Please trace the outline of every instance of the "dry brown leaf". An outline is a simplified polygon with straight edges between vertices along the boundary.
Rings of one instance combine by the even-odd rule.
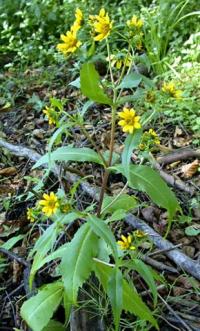
[[[6,168],[0,169],[0,175],[3,176],[8,176],[13,175],[17,173],[17,169],[14,167],[10,167]]]
[[[192,177],[198,170],[198,168],[200,165],[200,161],[196,159],[196,160],[191,163],[190,163],[186,165],[182,166],[181,170],[183,174],[183,177],[188,178]]]
[[[177,147],[181,147],[188,146],[191,142],[192,144],[192,140],[191,137],[177,137],[173,139],[173,145]]]

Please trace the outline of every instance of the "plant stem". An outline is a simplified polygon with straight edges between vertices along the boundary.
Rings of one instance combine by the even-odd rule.
[[[99,148],[94,141],[87,131],[83,125],[79,124],[82,132],[88,140],[89,140],[93,147],[94,147],[101,158],[105,166],[108,166],[108,162],[107,162],[99,149]]]
[[[115,133],[116,115],[116,107],[117,93],[113,76],[110,58],[110,50],[108,41],[106,41],[107,45],[107,49],[109,61],[109,65],[110,75],[112,83],[113,91],[113,96],[112,115],[112,120],[111,133],[111,137],[109,149],[110,151],[108,163],[108,167],[110,167],[112,163],[113,152],[114,146]],[[97,216],[99,217],[101,213],[101,210],[104,196],[106,188],[109,175],[109,171],[107,167],[104,174],[99,200],[99,203],[97,211]]]

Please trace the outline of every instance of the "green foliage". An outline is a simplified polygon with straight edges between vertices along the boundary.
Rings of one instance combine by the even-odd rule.
[[[90,63],[84,63],[82,67],[80,72],[80,76],[81,90],[83,94],[92,100],[99,103],[111,105],[112,104],[112,100],[105,94],[101,86],[100,85],[100,78],[98,73],[95,68],[94,64]]]
[[[147,193],[155,203],[162,207],[167,209],[170,218],[173,218],[178,209],[180,209],[178,202],[174,194],[168,187],[157,172],[147,166],[139,165],[129,165],[129,175],[127,179],[129,180],[129,184],[133,189],[137,189]],[[120,172],[125,176],[127,176],[123,166],[119,165],[112,168]]]
[[[61,147],[51,153],[50,157],[50,161],[65,161],[92,162],[102,164],[102,160],[96,152],[89,148],[83,148],[65,147]],[[46,154],[38,160],[34,167],[35,168],[47,163],[48,163],[49,158],[49,154]]]
[[[134,288],[129,285],[127,281],[124,278],[122,284],[123,297],[122,302],[122,306],[125,311],[128,311],[139,317],[143,320],[147,320],[151,322],[151,324],[157,327],[157,324],[150,311],[139,296]],[[103,286],[105,291],[107,292],[108,291],[109,281],[113,272],[112,271],[112,267],[99,262],[100,261],[96,261],[95,264],[95,270],[99,279]]]
[[[63,290],[63,285],[59,282],[54,282],[56,283],[49,284],[40,289],[37,295],[31,298],[22,305],[21,310],[21,314],[33,331],[42,331],[44,327],[48,324],[54,312],[58,307],[62,300]]]
[[[115,197],[105,196],[104,199],[102,206],[102,212],[104,215],[108,213],[113,213],[116,211],[122,210],[127,212],[128,211],[137,207],[138,204],[136,199],[134,197],[124,193],[119,194],[121,195]]]
[[[95,257],[97,253],[97,242],[98,238],[96,236],[91,230],[89,224],[83,224],[76,234],[72,240],[67,246],[64,253],[61,263],[60,268],[63,281],[65,289],[65,293],[67,300],[68,304],[77,304],[77,298],[78,290],[82,285],[88,278],[93,268],[93,257]]]

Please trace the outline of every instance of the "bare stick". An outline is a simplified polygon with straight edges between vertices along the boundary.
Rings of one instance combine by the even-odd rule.
[[[149,235],[149,236],[153,242],[159,249],[164,250],[164,254],[166,255],[181,269],[187,272],[193,276],[197,279],[200,280],[200,264],[193,260],[177,249],[174,249],[174,245],[170,242],[169,241],[164,239],[155,231],[148,225],[142,220],[138,218],[131,214],[128,214],[125,219],[125,220],[128,224],[133,226],[135,228],[141,230]]]
[[[190,158],[199,158],[200,160],[200,150],[181,149],[180,150],[178,149],[177,151],[166,155],[161,157],[157,158],[157,162],[160,164],[164,165],[168,164],[181,160],[186,160]]]
[[[158,292],[158,296],[165,305],[170,312],[172,313],[182,326],[184,326],[185,330],[189,331],[193,331],[186,323],[171,307],[162,297]]]
[[[12,252],[2,247],[0,247],[0,253],[2,253],[10,258],[10,259],[15,260],[19,263],[24,265],[26,267],[30,266],[28,265],[30,264],[23,259],[23,258]]]
[[[179,189],[180,190],[185,191],[185,192],[190,194],[191,196],[194,195],[195,189],[192,187],[186,184],[181,180],[180,179],[176,179],[171,175],[162,170],[162,169],[159,163],[155,162],[154,162],[153,166],[155,169],[159,171],[161,177],[171,186]]]

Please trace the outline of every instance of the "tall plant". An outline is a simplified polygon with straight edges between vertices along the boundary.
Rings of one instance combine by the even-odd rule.
[[[50,218],[53,222],[37,241],[30,254],[33,259],[30,278],[31,287],[37,271],[48,262],[57,259],[61,260],[59,270],[60,279],[41,288],[35,296],[29,299],[22,305],[21,314],[33,331],[41,331],[50,323],[54,312],[61,303],[65,306],[66,324],[72,307],[78,305],[79,290],[88,279],[93,271],[107,295],[111,304],[114,320],[115,330],[119,330],[121,311],[127,311],[158,328],[157,322],[148,306],[143,302],[134,285],[127,281],[127,273],[131,270],[135,270],[142,276],[152,292],[154,307],[157,301],[157,293],[153,273],[137,256],[137,239],[146,235],[138,232],[121,236],[121,240],[117,242],[112,227],[112,222],[121,221],[127,213],[138,205],[137,199],[132,195],[124,193],[126,187],[145,192],[154,203],[167,210],[170,221],[180,208],[174,194],[156,172],[150,166],[131,163],[132,152],[138,149],[142,141],[144,147],[146,136],[150,147],[150,139],[158,143],[157,134],[152,130],[143,132],[157,112],[149,110],[140,115],[130,104],[135,97],[133,94],[123,95],[125,91],[140,91],[139,85],[146,81],[144,76],[132,72],[135,51],[142,40],[142,34],[143,20],[133,15],[120,32],[103,8],[98,15],[89,15],[89,22],[93,39],[91,44],[80,39],[83,22],[83,15],[80,9],[76,9],[76,18],[69,31],[61,36],[62,42],[57,47],[66,57],[82,51],[88,46],[88,51],[80,70],[80,88],[83,95],[89,99],[76,115],[72,115],[64,111],[64,105],[56,99],[51,99],[51,106],[46,108],[44,112],[50,123],[59,127],[50,140],[49,152],[45,155],[35,164],[35,168],[48,163],[48,170],[56,166],[58,162],[88,162],[97,164],[103,170],[103,181],[97,205],[88,207],[84,210],[78,210],[75,202],[74,195],[81,181],[74,184],[67,197],[60,189],[56,194],[52,192],[49,194],[45,193],[36,208],[28,211],[29,220],[34,221],[41,215],[45,219]],[[86,129],[84,117],[87,110],[92,103],[99,104],[110,110],[111,124],[111,134],[109,150],[100,151],[97,143]],[[52,147],[59,136],[74,125],[78,126],[93,147],[75,147],[71,145],[57,148],[52,152]],[[99,42],[106,47],[108,63],[108,75],[102,82],[94,64],[95,46]],[[106,189],[110,173],[121,173],[124,177],[127,183],[117,196],[107,196]],[[54,245],[59,235],[76,220],[80,220],[80,225],[71,240],[54,251]],[[118,34],[127,45],[126,50],[116,55],[112,55],[110,40],[113,33]],[[114,149],[116,138],[116,131],[118,124],[126,135],[123,152],[117,155]],[[79,80],[75,81],[74,85],[79,86]]]

